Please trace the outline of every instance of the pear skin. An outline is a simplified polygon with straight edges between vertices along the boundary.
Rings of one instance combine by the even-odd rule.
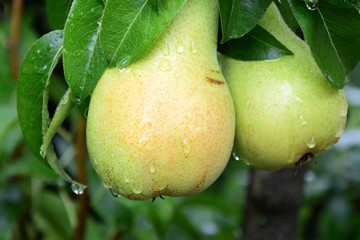
[[[331,86],[321,72],[314,60],[307,44],[299,38],[291,31],[283,20],[275,4],[272,3],[259,24],[273,35],[295,54],[290,56],[283,56],[275,60],[261,61],[240,61],[221,55],[220,59],[222,70],[230,89],[234,103],[236,115],[236,134],[234,148],[238,156],[248,164],[262,170],[277,170],[282,168],[299,166],[323,151],[332,147],[339,139],[345,127],[347,111],[347,104],[343,90],[337,90]]]
[[[217,60],[218,1],[189,0],[145,55],[131,64],[126,69],[108,68],[99,81],[92,95],[88,113],[87,128],[87,144],[90,157],[94,167],[102,179],[105,185],[126,198],[137,200],[148,199],[162,195],[177,196],[194,194],[202,191],[211,185],[223,171],[229,159],[232,150],[235,132],[235,114],[231,96]]]

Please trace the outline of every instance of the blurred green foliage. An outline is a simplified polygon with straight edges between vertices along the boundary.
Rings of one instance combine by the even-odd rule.
[[[250,172],[244,163],[230,159],[228,166],[218,181],[203,193],[192,196],[175,198],[165,197],[165,200],[158,198],[154,201],[131,201],[120,197],[116,198],[107,190],[87,160],[89,209],[87,213],[85,239],[235,239],[241,236],[241,223],[243,218]],[[5,1],[0,24],[0,239],[72,239],[77,219],[77,196],[72,192],[70,187],[34,157],[23,140],[17,119],[16,108],[16,82],[11,75],[9,59],[8,39],[10,26],[9,1]],[[349,116],[347,128],[338,146],[317,158],[318,164],[310,163],[305,176],[304,201],[299,220],[297,239],[360,239],[360,134],[349,134],[360,129],[360,89],[348,85],[349,99],[355,99],[349,102]],[[45,1],[27,1],[21,26],[20,57],[21,60],[32,43],[48,28],[45,19]],[[76,175],[75,152],[71,139],[78,120],[78,112],[73,112],[54,139],[54,144],[62,162],[71,176]],[[52,79],[49,108],[53,111],[66,88],[61,69],[57,69],[56,74]],[[351,81],[354,85],[360,83],[360,67],[358,67]]]

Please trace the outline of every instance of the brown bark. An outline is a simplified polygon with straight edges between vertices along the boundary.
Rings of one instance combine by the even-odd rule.
[[[79,121],[77,130],[76,135],[76,140],[75,144],[77,153],[77,181],[85,185],[87,184],[86,158],[86,139],[85,134],[86,126],[83,118],[79,115]],[[88,193],[86,189],[85,189],[83,194],[77,196],[78,207],[77,216],[77,225],[74,234],[73,238],[77,240],[84,239],[85,233],[86,221],[89,204]]]
[[[11,71],[12,75],[15,80],[17,80],[19,72],[19,66],[18,51],[19,39],[21,23],[23,6],[23,0],[13,0],[12,3],[12,9],[11,24],[10,35],[8,45],[9,43],[9,52]]]
[[[265,239],[290,240],[295,238],[297,227],[298,214],[302,202],[303,192],[303,177],[305,170],[303,166],[294,177],[294,169],[288,169],[272,172],[257,170],[252,170],[251,178],[251,182],[249,186],[246,206],[245,211],[245,216],[243,220],[243,233],[242,240],[261,240]]]

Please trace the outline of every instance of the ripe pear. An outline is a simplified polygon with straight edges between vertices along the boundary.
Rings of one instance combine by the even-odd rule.
[[[104,184],[115,192],[129,199],[140,200],[152,198],[163,195],[178,196],[197,193],[207,188],[217,179],[224,169],[231,154],[235,132],[235,114],[231,96],[218,64],[216,47],[217,43],[218,13],[217,0],[189,0],[183,7],[149,50],[140,58],[124,69],[107,69],[99,81],[92,95],[88,113],[87,128],[87,142],[89,154],[94,167],[103,180]]]
[[[292,51],[294,55],[281,57],[275,60],[259,61],[240,61],[221,55],[219,59],[234,102],[236,117],[236,128],[234,148],[236,154],[248,164],[262,170],[277,170],[282,168],[299,166],[323,151],[332,147],[339,139],[344,129],[348,107],[343,90],[337,90],[331,86],[321,72],[314,60],[307,44],[299,38],[291,31],[283,20],[279,11],[273,2],[259,23],[259,24],[273,35],[288,48]]]

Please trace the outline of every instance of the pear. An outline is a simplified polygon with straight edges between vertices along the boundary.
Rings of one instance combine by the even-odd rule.
[[[330,148],[338,141],[345,127],[347,111],[348,106],[345,98],[344,91],[333,88],[322,74],[314,60],[307,44],[299,38],[291,31],[283,20],[279,11],[273,2],[259,23],[264,28],[272,34],[289,49],[295,54],[290,56],[283,56],[275,60],[259,61],[240,61],[221,55],[219,59],[234,102],[236,117],[236,128],[234,150],[239,158],[258,169],[269,170],[276,170],[288,167],[297,167],[317,155],[321,152]]]
[[[217,45],[218,11],[217,0],[189,0],[183,7],[149,50],[140,58],[124,69],[113,68],[107,69],[99,81],[92,95],[88,113],[87,128],[87,146],[93,166],[104,182],[104,186],[109,187],[114,192],[130,199],[141,200],[164,195],[179,196],[197,193],[207,188],[217,179],[224,169],[231,155],[235,132],[235,113],[230,93],[219,66],[216,49]]]

